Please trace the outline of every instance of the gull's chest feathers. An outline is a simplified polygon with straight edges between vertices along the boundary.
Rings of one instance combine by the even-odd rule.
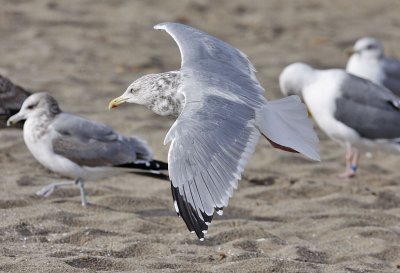
[[[381,80],[382,82],[384,76],[382,66],[382,61],[381,59],[371,58],[363,58],[359,56],[353,56],[349,63],[348,72],[349,72],[356,75],[357,76],[368,79],[373,82],[377,84],[381,84]]]
[[[179,116],[179,115],[183,108],[184,104],[184,98],[182,94],[178,94],[178,92],[174,92],[170,90],[161,90],[157,96],[155,96],[154,100],[151,106],[150,107],[155,113],[164,116]]]
[[[47,129],[50,124],[49,118],[45,116],[40,117],[35,119],[29,119],[25,122],[23,131],[24,139],[25,143],[32,154],[40,163],[46,166],[49,164],[49,160],[48,155],[52,148],[52,142],[51,135],[47,133]]]

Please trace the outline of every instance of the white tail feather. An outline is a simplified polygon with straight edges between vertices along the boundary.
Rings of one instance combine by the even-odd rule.
[[[314,160],[320,161],[320,158],[318,152],[318,138],[313,128],[313,123],[308,117],[306,108],[298,96],[290,96],[285,98],[273,101],[267,102],[257,115],[256,123],[260,131],[269,139],[278,144],[292,149]]]

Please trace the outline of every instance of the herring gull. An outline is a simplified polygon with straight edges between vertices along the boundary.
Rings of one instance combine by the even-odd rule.
[[[295,63],[286,67],[282,72],[279,79],[282,92],[286,94],[301,94],[308,108],[318,125],[330,138],[343,145],[346,149],[346,170],[338,177],[345,178],[355,177],[360,150],[367,151],[380,148],[385,150],[400,152],[400,99],[389,90],[382,86],[377,85],[368,80],[352,75],[341,69],[318,70],[304,63]]]
[[[111,101],[108,108],[112,109],[125,102],[143,105],[162,116],[176,116],[176,120],[165,137],[164,144],[171,142],[168,157],[171,187],[175,210],[183,219],[190,232],[195,232],[199,239],[203,240],[215,212],[221,215],[238,184],[245,166],[249,160],[261,135],[265,136],[275,148],[301,153],[315,160],[319,160],[317,149],[318,138],[307,115],[306,109],[297,95],[268,103],[264,96],[264,91],[255,76],[255,70],[245,54],[228,44],[200,30],[178,23],[160,23],[153,28],[164,30],[171,35],[180,49],[182,61],[180,70],[146,75],[133,82],[121,96]]]
[[[365,37],[358,40],[349,52],[351,54],[346,67],[346,71],[354,75],[370,80],[376,84],[384,86],[390,90],[396,95],[400,96],[400,60],[389,58],[384,55],[384,49],[382,43],[376,39],[369,37]]]
[[[25,143],[32,154],[42,165],[54,172],[66,177],[75,179],[75,181],[53,183],[38,191],[39,195],[48,196],[56,188],[68,185],[78,184],[80,186],[82,206],[87,204],[83,186],[84,180],[96,180],[124,172],[148,172],[163,177],[162,171],[167,170],[168,164],[154,159],[150,148],[142,139],[122,136],[106,125],[91,121],[69,113],[62,112],[56,100],[48,94],[41,92],[29,96],[24,102],[19,112],[8,119],[7,124],[10,125],[21,120],[26,120],[23,129],[23,135]]]

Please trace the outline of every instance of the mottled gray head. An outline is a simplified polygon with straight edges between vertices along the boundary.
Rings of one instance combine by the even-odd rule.
[[[382,43],[378,40],[374,38],[370,37],[365,37],[358,40],[353,47],[351,53],[361,55],[359,56],[366,57],[375,58],[379,58],[384,56],[384,49]]]
[[[295,63],[286,67],[281,73],[279,79],[279,83],[281,91],[285,96],[294,95],[299,95],[302,99],[302,92],[303,88],[307,83],[315,70],[312,67],[306,64],[302,63]]]
[[[172,81],[164,76],[163,77],[159,74],[148,74],[143,76],[136,80],[131,84],[128,87],[123,95],[129,98],[126,102],[130,103],[134,103],[146,106],[151,103],[152,99],[155,95],[158,96],[170,83]]]
[[[125,102],[143,105],[161,115],[170,115],[179,110],[181,106],[181,99],[177,99],[177,90],[181,82],[179,71],[172,71],[158,74],[150,74],[143,76],[132,83],[121,96],[113,100],[109,104],[109,109],[117,107]]]
[[[17,122],[21,120],[25,120],[34,117],[38,117],[44,115],[49,117],[53,117],[60,113],[61,111],[56,100],[51,96],[47,93],[42,92],[36,93],[28,97],[23,103],[19,112],[13,116],[8,119],[7,124],[10,125]]]

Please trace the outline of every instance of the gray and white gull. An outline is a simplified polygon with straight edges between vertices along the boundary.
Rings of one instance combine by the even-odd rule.
[[[382,149],[388,151],[400,152],[400,98],[384,87],[375,84],[368,80],[352,75],[341,69],[318,70],[304,63],[295,63],[286,67],[282,72],[279,80],[282,93],[289,95],[297,94],[302,95],[304,101],[319,127],[332,139],[346,147],[346,171],[339,176],[343,178],[355,177],[360,151],[369,151],[375,149]]]
[[[168,164],[153,159],[152,152],[149,146],[142,139],[122,136],[106,125],[91,121],[69,113],[62,112],[56,100],[48,94],[42,92],[33,94],[25,100],[19,112],[8,119],[8,126],[21,120],[26,120],[23,129],[23,135],[25,143],[31,153],[42,165],[50,170],[63,176],[75,179],[75,181],[53,183],[38,191],[39,195],[47,196],[52,193],[55,188],[76,184],[80,186],[82,206],[87,206],[86,196],[83,185],[85,180],[95,180],[126,172],[148,172],[163,177],[161,171],[167,170]]]
[[[189,231],[194,232],[202,241],[215,212],[221,214],[237,186],[244,168],[251,156],[261,135],[265,136],[274,147],[288,151],[301,153],[315,160],[319,160],[317,149],[318,138],[308,117],[305,105],[301,103],[298,95],[270,102],[265,99],[264,92],[255,75],[255,70],[245,54],[228,44],[200,30],[178,23],[162,23],[153,27],[165,31],[172,36],[180,49],[182,61],[180,70],[146,75],[133,82],[121,96],[111,101],[108,108],[112,109],[125,102],[143,105],[162,116],[176,116],[176,120],[165,137],[164,144],[171,142],[168,157],[172,194],[176,211],[183,219]]]
[[[384,86],[400,97],[400,60],[386,57],[384,53],[384,47],[380,41],[371,37],[365,37],[358,40],[350,51],[351,55],[347,63],[346,71],[352,74],[369,80],[379,85]]]

